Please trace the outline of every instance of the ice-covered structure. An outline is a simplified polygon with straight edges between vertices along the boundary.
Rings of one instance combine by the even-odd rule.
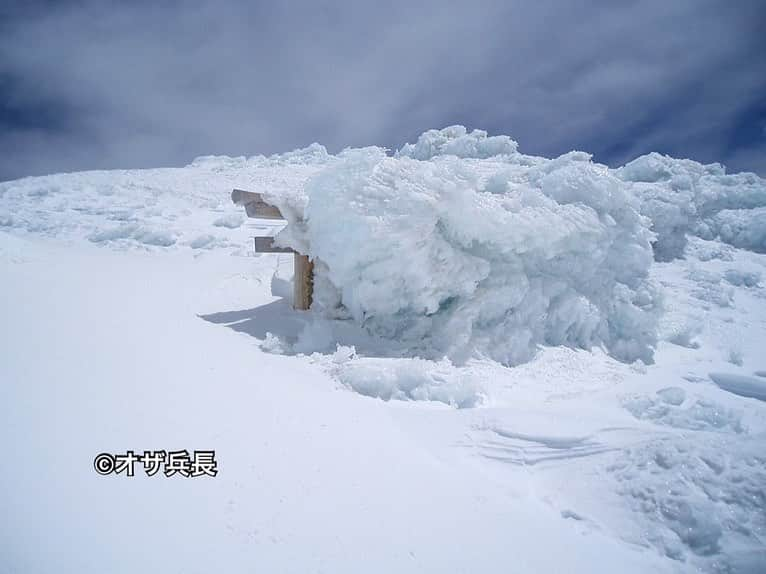
[[[638,158],[615,171],[616,176],[631,184],[632,192],[640,199],[640,212],[650,218],[653,230],[657,233],[654,256],[663,262],[683,255],[687,234],[694,234],[706,239],[719,239],[734,246],[766,253],[766,181],[752,173],[726,174],[724,167],[717,163],[705,165],[686,159],[677,159],[656,153],[651,153]]]
[[[603,166],[592,162],[588,154],[573,152],[552,160],[519,155],[511,139],[486,138],[486,134],[450,128],[441,132],[429,132],[391,158],[380,148],[349,150],[306,183],[302,196],[269,196],[291,220],[278,239],[315,259],[314,308],[330,315],[351,317],[374,334],[398,340],[422,356],[446,355],[457,362],[479,354],[512,365],[529,359],[539,344],[588,347],[601,344],[618,359],[651,361],[659,299],[647,278],[652,259],[652,234],[628,185]]]
[[[409,157],[420,160],[427,160],[440,155],[452,155],[463,158],[487,158],[496,156],[517,154],[518,144],[508,136],[502,135],[489,137],[485,130],[473,130],[469,134],[464,126],[456,125],[439,130],[432,129],[421,134],[415,144],[406,144],[396,153],[396,157]]]
[[[318,144],[272,157],[201,157],[185,168],[107,171],[64,174],[0,183],[0,229],[66,238],[81,236],[95,244],[124,249],[246,250],[248,236],[243,217],[221,191],[235,187],[257,191],[278,206],[289,222],[278,241],[316,258],[315,310],[326,314],[351,318],[375,334],[402,342],[415,354],[460,359],[483,354],[512,365],[528,359],[538,345],[602,346],[621,360],[651,360],[659,299],[646,278],[653,259],[666,260],[683,255],[687,235],[726,242],[737,247],[766,253],[766,181],[753,174],[726,174],[723,167],[649,153],[616,170],[594,163],[586,152],[571,152],[554,159],[523,155],[512,138],[454,126],[426,132],[391,156],[380,148],[351,149],[335,156]],[[694,297],[725,307],[732,303],[732,281],[758,283],[758,279],[730,276],[725,285],[720,277],[695,277]],[[723,246],[705,247],[711,257]],[[700,257],[702,240],[693,247]]]

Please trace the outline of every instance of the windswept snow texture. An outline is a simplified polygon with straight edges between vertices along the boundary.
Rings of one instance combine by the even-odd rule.
[[[398,151],[397,156],[402,157],[408,157],[420,160],[427,160],[440,155],[452,155],[463,158],[487,158],[495,156],[516,154],[518,144],[508,136],[496,136],[488,137],[487,131],[479,130],[474,130],[468,133],[465,127],[457,125],[439,130],[430,130],[422,134],[415,144],[406,144]]]
[[[437,401],[459,408],[474,407],[481,403],[482,390],[474,379],[469,376],[463,376],[447,362],[440,363],[418,359],[379,359],[355,360],[351,358],[336,362],[333,374],[341,382],[363,395],[388,400],[392,399]]]
[[[766,252],[766,183],[753,174],[726,175],[724,168],[650,153],[616,170],[592,162],[588,154],[574,151],[554,159],[523,155],[513,139],[455,126],[423,133],[414,144],[405,144],[392,158],[381,148],[355,149],[332,157],[320,144],[269,158],[200,157],[187,168],[84,173],[25,179],[0,184],[0,227],[56,237],[84,237],[95,244],[152,250],[185,247],[200,251],[221,247],[237,251],[256,233],[248,230],[241,212],[222,191],[237,187],[260,191],[284,213],[289,224],[276,241],[316,258],[315,308],[331,318],[351,318],[376,336],[405,343],[413,354],[429,358],[446,356],[458,364],[482,355],[512,365],[529,360],[541,344],[588,348],[603,345],[612,356],[624,361],[652,362],[660,300],[648,276],[653,257],[664,262],[683,255],[689,233],[759,252]],[[717,279],[699,282],[693,296],[723,307],[731,306],[733,291]]]
[[[682,256],[686,243],[686,234],[693,233],[705,239],[719,239],[734,246],[766,254],[766,181],[752,173],[726,174],[724,167],[717,163],[705,165],[686,159],[676,159],[656,153],[652,153],[640,157],[616,170],[616,175],[627,182],[631,182],[633,191],[641,202],[641,213],[649,217],[657,237],[654,247],[657,260],[666,261]]]
[[[721,388],[725,390],[740,396],[766,401],[766,381],[758,378],[744,375],[725,373],[710,373],[710,377],[713,382]]]
[[[198,249],[231,246],[234,250],[247,245],[252,234],[241,229],[245,220],[243,210],[232,204],[229,194],[233,188],[263,189],[285,196],[302,187],[306,180],[333,160],[322,146],[315,144],[304,149],[270,157],[257,156],[249,158],[200,157],[187,167],[138,170],[97,171],[24,178],[16,181],[0,182],[0,230],[66,239],[85,238],[94,243],[123,249],[136,248],[149,250],[182,246]]]
[[[340,307],[375,335],[408,343],[412,349],[425,355],[446,355],[460,363],[474,356],[487,356],[506,364],[518,364],[531,358],[539,344],[589,347],[602,344],[619,360],[651,362],[659,300],[646,275],[652,262],[651,235],[624,183],[605,167],[592,163],[586,154],[570,154],[554,160],[537,160],[531,164],[522,156],[509,156],[499,161],[441,156],[429,161],[388,157],[380,147],[343,152],[338,162],[307,182],[304,223],[288,226],[279,240],[317,259],[315,304],[335,315]]]
[[[763,180],[750,174],[726,175],[722,168],[651,154],[615,171],[594,163],[586,152],[572,152],[551,160],[521,154],[511,138],[453,127],[427,133],[392,156],[375,147],[330,155],[319,145],[269,158],[201,157],[185,168],[59,174],[0,183],[0,422],[0,447],[15,463],[0,476],[0,571],[136,572],[149,563],[184,572],[574,572],[762,574],[766,563],[766,254],[762,254]],[[220,474],[212,478],[99,476],[90,465],[95,453],[129,449],[215,448]],[[292,310],[292,254],[253,254],[252,236],[277,234],[277,242],[315,255],[315,303],[310,313]],[[247,218],[228,195],[234,187],[262,193],[288,217],[285,224]],[[125,552],[129,538],[142,552]]]

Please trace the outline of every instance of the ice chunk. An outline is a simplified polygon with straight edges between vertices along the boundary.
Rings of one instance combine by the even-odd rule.
[[[640,212],[649,218],[657,237],[653,244],[655,259],[659,261],[669,261],[683,256],[687,241],[686,235],[694,220],[695,212],[691,192],[684,190],[669,192],[665,186],[658,184],[645,184],[639,183],[634,186],[634,191],[641,201]]]
[[[701,164],[692,160],[676,159],[656,152],[652,152],[636,159],[619,169],[620,176],[627,181],[654,183],[663,182],[672,182],[674,187],[690,189],[695,181],[706,175],[724,175],[726,170],[718,163],[706,165]]]
[[[507,136],[498,136],[488,137],[487,131],[479,130],[473,130],[469,134],[464,126],[457,125],[438,130],[429,130],[420,135],[415,144],[405,144],[396,154],[401,157],[409,157],[420,160],[427,160],[440,155],[453,155],[464,158],[487,158],[500,155],[509,155],[517,152],[517,143]]]
[[[700,333],[700,326],[693,324],[684,324],[677,326],[666,335],[666,340],[676,345],[692,349],[698,349],[701,345],[693,339]]]
[[[725,272],[724,277],[730,284],[737,286],[754,287],[758,285],[761,279],[761,275],[760,272],[754,271],[747,271],[734,269],[730,269]]]
[[[755,209],[747,210],[741,209],[721,211],[706,222],[712,234],[719,236],[721,240],[734,246],[766,254],[766,206]]]
[[[265,352],[273,354],[285,354],[289,348],[289,344],[279,337],[270,332],[267,332],[264,340],[259,347]]]
[[[98,231],[88,236],[89,240],[95,243],[100,243],[104,242],[130,238],[138,228],[138,226],[133,224],[129,224]]]
[[[509,160],[492,163],[444,156],[437,161],[416,161],[408,157],[390,158],[379,147],[343,152],[338,161],[313,178],[306,185],[305,219],[290,223],[280,237],[282,242],[312,256],[317,261],[315,281],[323,286],[314,299],[319,309],[331,310],[341,304],[351,317],[374,334],[407,343],[413,350],[461,361],[482,354],[510,365],[528,360],[540,344],[588,347],[603,344],[619,360],[651,362],[659,300],[647,277],[652,260],[651,235],[624,184],[605,168],[579,156],[531,164]],[[488,181],[493,181],[492,193],[485,191]]]
[[[232,213],[220,217],[213,222],[213,226],[222,227],[233,229],[240,227],[244,221],[244,217],[238,213]]]
[[[657,396],[664,402],[671,405],[678,406],[684,402],[686,395],[684,390],[679,387],[668,387],[657,391]]]
[[[731,307],[734,297],[734,292],[733,288],[722,283],[720,275],[700,269],[693,269],[687,273],[687,277],[698,284],[691,292],[693,296],[703,301],[715,304],[721,307]]]
[[[652,229],[658,234],[654,252],[658,260],[667,260],[682,256],[687,234],[694,233],[705,239],[720,239],[735,246],[766,253],[766,181],[752,173],[726,174],[720,163],[706,165],[690,160],[676,159],[656,153],[651,153],[640,157],[615,171],[616,175],[627,182],[632,182],[632,190],[641,202],[641,213],[652,220]]]
[[[133,224],[128,224],[95,232],[89,235],[88,239],[95,243],[99,243],[122,240],[130,240],[147,245],[166,247],[174,245],[176,241],[174,233],[166,230],[155,230],[143,227]]]
[[[329,161],[331,158],[324,146],[315,142],[306,147],[280,154],[273,155],[268,158],[270,162],[284,165],[299,164],[321,164]]]
[[[731,572],[761,572],[757,569],[739,570],[739,565],[756,563],[754,557],[762,554],[761,534],[766,526],[766,498],[763,486],[766,480],[762,443],[760,438],[740,434],[734,442],[724,435],[668,437],[630,448],[622,453],[618,462],[610,468],[618,482],[618,490],[630,503],[637,516],[645,525],[644,534],[647,540],[673,559],[692,562],[693,570]]]
[[[165,230],[158,230],[139,228],[134,232],[132,237],[139,242],[148,245],[167,247],[172,246],[177,241],[174,235],[171,231]]]
[[[743,353],[740,349],[734,348],[730,348],[728,355],[728,362],[738,366],[742,366],[744,361]]]
[[[222,244],[224,241],[217,237],[209,234],[204,234],[194,238],[189,242],[189,246],[193,249],[210,249]]]
[[[657,398],[646,396],[635,396],[627,398],[624,403],[625,408],[638,419],[649,420],[659,424],[678,428],[696,430],[719,430],[723,431],[732,430],[740,434],[744,430],[741,423],[741,413],[726,408],[716,402],[700,399],[686,407],[681,406],[685,399],[682,389],[673,390],[667,389],[665,393],[657,392]]]
[[[719,387],[734,394],[763,401],[766,401],[766,381],[759,378],[743,375],[728,373],[718,373],[714,372],[709,374],[710,379]]]
[[[436,363],[420,359],[379,359],[363,358],[342,361],[337,370],[336,377],[344,384],[361,394],[386,400],[424,400],[441,402],[457,408],[474,407],[482,401],[483,391],[476,380],[463,375],[447,362]]]

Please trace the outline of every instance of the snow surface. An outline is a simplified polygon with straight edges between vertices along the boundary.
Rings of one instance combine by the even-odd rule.
[[[131,572],[158,569],[187,572],[762,572],[766,563],[766,404],[763,400],[766,332],[765,256],[754,242],[736,242],[714,221],[731,210],[744,217],[759,213],[763,181],[749,174],[725,175],[722,168],[653,155],[613,171],[577,151],[552,160],[522,155],[510,139],[452,128],[427,134],[392,157],[371,147],[331,157],[320,145],[270,158],[200,158],[185,168],[64,174],[0,183],[0,421],[0,445],[10,460],[1,480],[0,572]],[[220,475],[206,479],[98,476],[91,467],[98,452],[215,448]],[[292,255],[252,253],[252,236],[265,234],[319,252],[316,310],[296,313],[290,307]],[[228,199],[233,187],[261,192],[280,204],[290,224],[247,219]],[[662,256],[661,239],[672,226],[672,256]],[[683,248],[674,222],[683,219]],[[391,271],[395,253],[402,269]]]
[[[711,380],[721,388],[728,391],[741,396],[766,401],[766,381],[760,378],[743,375],[727,373],[710,373]]]

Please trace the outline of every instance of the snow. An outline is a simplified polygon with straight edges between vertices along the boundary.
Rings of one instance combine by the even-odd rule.
[[[755,287],[759,285],[761,280],[761,273],[758,271],[750,271],[735,269],[729,269],[724,273],[724,278],[730,283],[735,286]]]
[[[752,173],[726,174],[724,167],[718,163],[705,165],[688,159],[677,159],[651,152],[636,159],[615,171],[616,176],[632,184],[633,191],[641,202],[641,213],[651,218],[653,230],[658,234],[654,252],[658,261],[666,261],[683,256],[687,234],[694,234],[705,239],[719,239],[734,246],[764,253],[766,248],[766,181]]]
[[[720,211],[712,218],[701,224],[702,232],[708,236],[719,236],[721,240],[734,246],[766,254],[766,207],[760,207],[748,210],[740,209],[729,209]]]
[[[268,158],[201,157],[185,168],[63,174],[0,183],[0,421],[0,445],[10,460],[0,482],[0,571],[134,572],[149,567],[173,571],[272,572],[761,572],[766,561],[766,404],[764,400],[766,323],[765,256],[754,243],[736,243],[712,223],[728,209],[757,219],[762,181],[750,174],[725,175],[723,168],[657,155],[614,171],[576,151],[551,160],[522,155],[509,139],[449,127],[392,156],[375,147],[329,155],[320,145]],[[220,473],[214,478],[99,476],[91,466],[98,452],[215,448]],[[292,311],[291,254],[252,254],[252,236],[277,234],[279,243],[305,246],[318,256],[317,306],[310,312]],[[288,226],[245,218],[228,197],[233,187],[260,192],[279,204],[288,217]],[[684,250],[660,258],[659,238],[679,239],[674,218],[684,218]]]
[[[766,402],[766,382],[758,378],[745,375],[728,373],[710,373],[710,377],[713,382],[721,388],[737,395],[757,399]]]
[[[647,564],[669,573],[658,557],[597,531],[585,538],[561,519],[558,511],[534,497],[510,496],[501,484],[493,484],[467,465],[445,460],[422,444],[387,405],[344,390],[307,359],[260,353],[256,339],[198,318],[214,310],[249,308],[272,300],[267,283],[272,257],[245,258],[213,253],[119,251],[86,245],[63,246],[47,241],[2,238],[4,259],[22,257],[24,262],[2,262],[2,346],[6,359],[1,365],[0,412],[8,430],[0,440],[14,467],[0,478],[0,513],[13,519],[0,522],[3,566],[24,571],[130,572],[158,565],[178,571],[283,572],[330,570],[334,572],[506,571],[509,562],[523,572],[555,571],[565,559],[572,571],[587,572],[599,561],[620,564],[623,571],[640,573]],[[121,452],[127,449],[215,448],[220,471],[215,479],[98,476],[91,462],[98,452]],[[458,421],[444,420],[440,425],[445,432]],[[556,541],[557,554],[548,552],[551,538]],[[282,316],[290,315],[289,305],[280,305]]]
[[[489,137],[486,131],[477,129],[468,133],[464,126],[456,125],[439,130],[429,130],[420,135],[415,144],[405,144],[396,154],[400,157],[408,157],[420,160],[427,160],[440,155],[452,155],[463,158],[477,158],[484,159],[500,155],[512,155],[516,153],[518,144],[507,136],[495,136]]]
[[[656,423],[682,429],[703,430],[729,429],[736,433],[741,433],[743,429],[741,422],[741,414],[735,410],[727,409],[718,402],[706,400],[697,400],[685,407],[681,406],[684,400],[677,401],[686,394],[682,389],[675,387],[672,394],[668,394],[669,389],[664,389],[656,393],[656,397],[640,396],[632,397],[625,402],[625,408],[638,419],[650,420]]]
[[[682,388],[676,387],[669,387],[659,390],[655,393],[663,402],[675,406],[681,405],[686,400],[686,393]]]
[[[322,146],[312,147],[268,158],[198,158],[188,167],[141,170],[98,171],[25,178],[16,181],[0,182],[0,228],[65,240],[86,238],[95,243],[107,243],[116,248],[165,248],[177,245],[189,246],[193,249],[206,249],[212,241],[245,246],[248,237],[241,208],[234,206],[228,195],[219,191],[239,187],[248,189],[263,187],[285,193],[299,188],[331,159]]]
[[[435,362],[418,359],[356,359],[350,357],[334,361],[339,364],[334,371],[334,376],[341,382],[362,395],[384,399],[438,401],[457,408],[465,408],[476,407],[482,402],[483,392],[479,382],[470,377],[465,377],[447,361]]]
[[[658,526],[648,536],[671,559],[681,558],[689,551],[696,557],[713,557],[713,563],[725,571],[755,573],[761,571],[766,555],[765,549],[748,548],[747,540],[762,533],[765,526],[763,486],[766,476],[763,465],[766,460],[758,442],[750,441],[737,445],[730,440],[717,436],[700,438],[692,442],[681,438],[659,440],[630,450],[625,458],[613,468],[621,492],[637,512]],[[735,558],[723,563],[717,561],[723,545],[736,547],[744,543]],[[737,449],[733,456],[731,448]]]
[[[231,229],[235,229],[239,227],[244,223],[245,219],[242,215],[238,214],[227,214],[227,215],[220,217],[214,221],[213,220],[213,225],[219,227],[223,227]]]
[[[587,347],[604,344],[617,359],[651,362],[659,300],[647,277],[652,258],[649,233],[620,180],[586,158],[555,160],[530,167],[524,162],[483,162],[447,157],[431,162],[389,157],[378,147],[344,152],[337,162],[307,183],[304,215],[278,236],[282,242],[317,259],[315,304],[333,316],[345,312],[373,334],[405,343],[411,351],[429,357],[447,356],[459,363],[481,354],[509,365],[529,360],[539,344]]]

